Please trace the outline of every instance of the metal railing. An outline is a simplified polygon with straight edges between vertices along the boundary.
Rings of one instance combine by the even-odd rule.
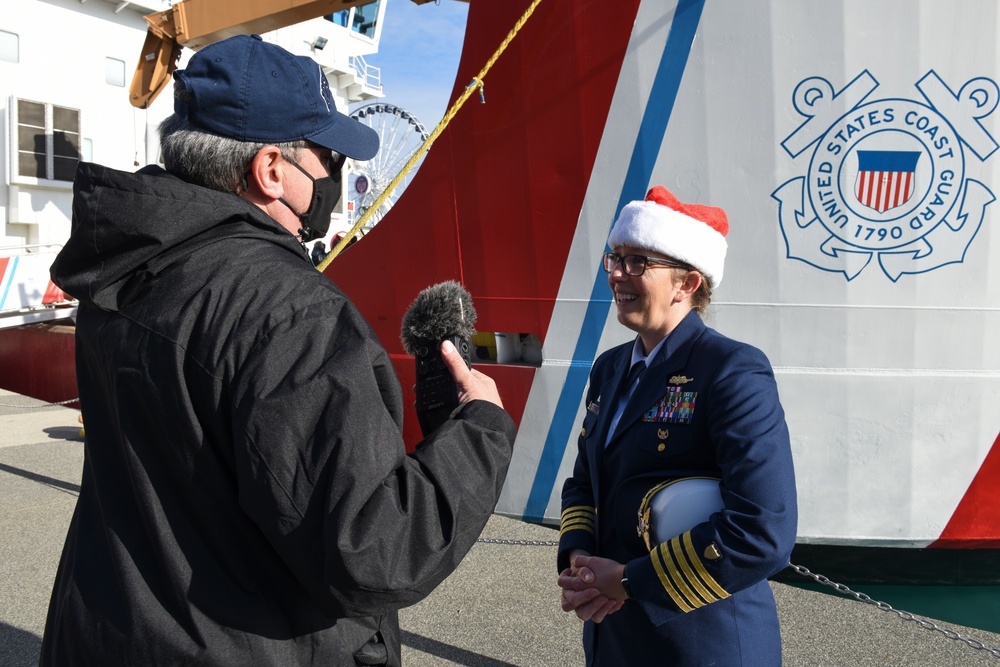
[[[380,67],[369,65],[361,55],[349,56],[349,62],[357,74],[358,78],[362,80],[364,86],[377,90],[382,92],[381,75]]]

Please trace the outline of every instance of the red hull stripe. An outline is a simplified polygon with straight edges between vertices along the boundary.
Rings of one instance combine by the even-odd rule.
[[[1000,548],[1000,524],[997,520],[997,508],[1000,508],[1000,435],[999,433],[983,463],[938,540],[931,544],[929,548]]]

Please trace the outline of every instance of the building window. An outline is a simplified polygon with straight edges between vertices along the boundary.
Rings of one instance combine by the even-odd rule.
[[[25,100],[16,100],[15,117],[11,120],[16,124],[18,141],[18,176],[49,180],[72,181],[81,156],[80,125],[80,110]]]
[[[355,7],[354,23],[352,29],[370,38],[374,38],[379,8],[379,3],[375,2],[370,4]]]
[[[15,63],[19,63],[19,38],[17,34],[12,33],[0,30],[0,61],[6,61]]]
[[[332,14],[322,17],[338,26],[346,27],[367,37],[374,39],[376,24],[379,12],[380,0],[375,1],[369,4],[358,6],[348,10],[341,10]]]
[[[350,10],[341,10],[332,14],[324,16],[326,20],[330,21],[336,25],[343,27],[347,27],[349,25],[350,17]]]
[[[108,84],[121,87],[125,87],[125,62],[114,58],[106,57],[106,68],[105,77]]]

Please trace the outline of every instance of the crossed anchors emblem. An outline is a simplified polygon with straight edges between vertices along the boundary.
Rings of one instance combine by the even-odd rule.
[[[983,163],[999,148],[996,142],[980,122],[996,109],[1000,96],[997,84],[989,78],[973,78],[962,86],[957,96],[932,69],[914,85],[927,103],[898,97],[864,102],[880,84],[866,69],[838,92],[825,78],[813,77],[799,82],[793,94],[793,106],[806,120],[780,144],[793,159],[813,148],[806,176],[789,179],[770,195],[778,202],[778,218],[786,244],[787,256],[826,271],[843,273],[848,281],[855,279],[873,260],[894,283],[904,274],[924,273],[952,263],[961,263],[982,223],[987,206],[997,198],[983,183],[965,176],[965,148]]]

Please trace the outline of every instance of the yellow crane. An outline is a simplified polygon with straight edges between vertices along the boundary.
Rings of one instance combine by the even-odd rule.
[[[239,0],[185,0],[164,11],[145,16],[148,25],[147,34],[130,88],[130,103],[137,108],[147,108],[169,82],[176,67],[183,47],[197,49],[214,42],[239,34],[263,33],[361,5],[371,4],[375,0]],[[433,0],[411,0],[417,4],[424,4]]]

